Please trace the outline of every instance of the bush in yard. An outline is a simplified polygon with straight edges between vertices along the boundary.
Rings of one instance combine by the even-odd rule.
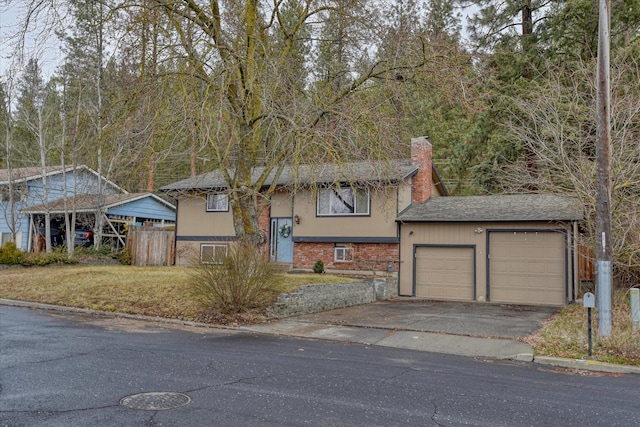
[[[269,262],[267,255],[264,249],[246,241],[241,241],[228,246],[226,255],[222,255],[208,262],[202,262],[198,259],[194,259],[191,277],[192,289],[197,300],[202,304],[205,309],[216,309],[225,314],[241,313],[254,309],[263,309],[273,302],[278,293],[278,272],[275,266]]]
[[[57,247],[51,253],[42,252],[25,254],[21,263],[26,266],[42,266],[54,264],[74,264],[78,262],[74,259],[69,257],[65,247]]]
[[[14,265],[23,263],[25,253],[19,250],[14,242],[6,242],[0,249],[0,264]]]
[[[313,269],[314,273],[321,274],[325,272],[324,265],[322,260],[317,260],[319,261],[316,261],[313,267]]]
[[[126,265],[131,265],[132,261],[132,257],[130,247],[125,247],[125,248],[119,251],[118,251],[114,254],[114,258],[118,260],[121,264]]]

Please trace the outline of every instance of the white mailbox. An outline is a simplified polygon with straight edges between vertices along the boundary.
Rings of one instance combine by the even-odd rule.
[[[595,308],[595,297],[593,293],[589,292],[588,292],[583,295],[583,304],[585,308]]]

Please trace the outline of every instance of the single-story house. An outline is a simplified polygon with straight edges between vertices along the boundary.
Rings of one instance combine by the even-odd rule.
[[[375,272],[397,272],[399,265],[399,228],[395,220],[397,215],[413,203],[420,203],[447,193],[432,163],[432,146],[424,137],[412,140],[411,158],[386,162],[360,162],[338,165],[332,164],[302,165],[295,169],[286,167],[278,177],[276,192],[270,195],[269,204],[260,215],[260,224],[267,237],[272,260],[295,269],[311,269],[318,260],[323,261],[326,271]],[[177,207],[176,240],[176,265],[188,265],[195,255],[203,261],[214,259],[218,251],[226,251],[227,244],[236,239],[231,210],[226,192],[228,187],[220,171],[214,171],[165,186],[160,189],[175,198]],[[263,186],[268,187],[273,184],[273,179],[268,179]],[[258,167],[254,172],[257,178],[263,171]]]
[[[52,233],[59,232],[64,223],[64,214],[76,211],[76,226],[93,230],[96,226],[96,214],[104,216],[105,234],[111,234],[113,225],[119,221],[114,238],[119,244],[123,225],[144,221],[165,225],[175,223],[175,206],[149,193],[131,194],[86,166],[48,166],[44,170],[40,167],[17,168],[0,170],[0,245],[15,237],[16,246],[22,250],[31,250],[44,232],[45,213],[50,213]]]
[[[521,195],[503,195],[433,198],[422,204],[411,206],[396,218],[400,226],[400,259],[399,295],[461,301],[487,301],[499,303],[524,304],[563,305],[576,299],[578,290],[577,255],[577,224],[582,218],[582,207],[575,199],[545,194],[525,194]]]

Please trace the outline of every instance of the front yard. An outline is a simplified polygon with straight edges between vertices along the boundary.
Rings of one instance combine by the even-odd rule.
[[[11,267],[0,270],[0,298],[20,300],[114,312],[163,317],[184,320],[197,320],[202,313],[190,286],[190,269],[178,267],[138,267],[119,265],[62,265],[42,267]],[[307,274],[286,274],[282,273],[279,292],[287,292],[305,284],[341,282],[346,278],[327,275]]]

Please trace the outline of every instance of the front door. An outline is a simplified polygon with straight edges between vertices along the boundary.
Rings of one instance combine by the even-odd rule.
[[[272,218],[271,223],[271,245],[270,252],[272,261],[283,263],[293,263],[293,243],[292,239],[293,223],[292,218]]]

